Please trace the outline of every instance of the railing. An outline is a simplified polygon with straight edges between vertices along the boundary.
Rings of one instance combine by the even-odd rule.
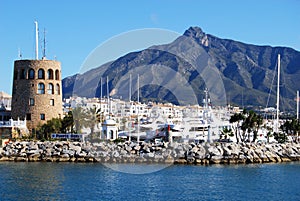
[[[8,121],[0,121],[0,127],[21,127],[26,126],[26,120],[17,120],[15,121],[11,119]]]

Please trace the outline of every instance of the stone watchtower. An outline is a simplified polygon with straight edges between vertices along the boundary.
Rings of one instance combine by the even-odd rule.
[[[11,114],[13,119],[27,119],[27,126],[30,131],[35,128],[36,128],[39,123],[42,124],[51,119],[62,117],[63,112],[62,109],[62,102],[61,69],[60,62],[51,60],[46,60],[16,60],[14,64],[13,90],[12,91],[12,107]]]

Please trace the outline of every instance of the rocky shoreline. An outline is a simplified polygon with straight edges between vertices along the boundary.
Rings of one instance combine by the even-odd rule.
[[[197,164],[201,165],[212,164],[235,164],[279,162],[300,161],[300,144],[293,143],[279,144],[229,143],[210,143],[196,144],[192,143],[188,144],[178,143],[162,143],[158,144],[141,142],[142,143],[126,142],[115,143],[111,142],[89,143],[61,141],[48,141],[44,142],[36,141],[17,141],[15,142],[10,142],[0,149],[0,161],[13,161],[34,162],[38,161],[53,162],[90,162],[113,163],[160,163],[183,164]]]

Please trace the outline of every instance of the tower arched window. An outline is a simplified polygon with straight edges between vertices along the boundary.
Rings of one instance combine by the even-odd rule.
[[[56,70],[55,73],[55,80],[59,80],[59,70]]]
[[[47,78],[52,80],[53,78],[53,70],[52,69],[48,69],[47,74],[48,75]]]
[[[25,69],[21,69],[20,79],[26,79],[26,70]]]
[[[54,94],[54,88],[52,83],[49,83],[48,86],[48,94]]]
[[[38,86],[38,94],[45,94],[45,85],[43,83],[39,83]]]
[[[60,85],[58,84],[56,84],[55,89],[55,94],[60,95]]]
[[[32,69],[31,68],[28,72],[28,79],[34,79],[35,77],[35,71]]]
[[[45,79],[45,73],[43,69],[39,69],[38,72],[38,79]]]

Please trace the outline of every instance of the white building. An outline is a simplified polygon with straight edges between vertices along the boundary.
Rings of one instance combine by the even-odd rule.
[[[102,127],[102,132],[104,135],[106,139],[110,140],[114,140],[118,138],[118,130],[116,124],[116,122],[112,119],[107,119],[103,122]]]
[[[8,94],[2,91],[0,93],[0,105],[3,105],[7,110],[11,110],[11,104],[12,96],[11,96]]]
[[[24,136],[28,136],[29,134],[26,123],[26,119],[24,120],[19,120],[19,119],[15,121],[12,119],[8,120],[10,121],[0,121],[0,139],[6,139],[17,138],[21,138]]]

